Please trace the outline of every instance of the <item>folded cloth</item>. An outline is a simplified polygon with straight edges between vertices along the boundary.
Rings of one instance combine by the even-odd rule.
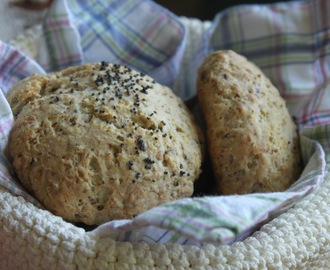
[[[267,5],[244,5],[228,9],[218,14],[212,22],[202,22],[192,19],[180,18],[149,0],[97,1],[59,0],[54,2],[44,19],[38,60],[34,61],[10,45],[0,42],[0,86],[2,90],[0,97],[0,128],[1,136],[0,185],[12,192],[41,207],[36,200],[26,193],[13,174],[10,164],[10,157],[6,148],[8,137],[13,120],[5,95],[13,83],[33,73],[44,73],[84,63],[105,60],[110,62],[124,64],[148,74],[161,83],[171,87],[181,98],[188,99],[196,94],[195,80],[198,68],[208,53],[221,49],[232,49],[256,63],[272,81],[286,100],[290,113],[296,118],[300,134],[302,151],[305,168],[300,178],[286,192],[263,193],[234,196],[210,196],[181,199],[155,207],[131,220],[117,220],[106,223],[89,232],[100,237],[110,237],[118,241],[172,243],[201,246],[208,243],[216,245],[227,244],[243,239],[262,225],[291,207],[319,185],[324,177],[326,164],[330,159],[330,88],[329,81],[330,21],[326,18],[330,3],[326,0],[297,1]]]

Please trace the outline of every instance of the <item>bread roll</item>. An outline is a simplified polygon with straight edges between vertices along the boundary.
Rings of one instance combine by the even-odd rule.
[[[207,140],[219,194],[244,194],[254,192],[267,192],[282,191],[288,188],[299,177],[302,168],[297,127],[290,116],[285,103],[278,91],[259,69],[245,58],[232,51],[218,51],[209,55],[199,69],[197,84],[199,101],[207,125]]]
[[[200,176],[203,149],[201,133],[181,99],[174,95],[170,89],[157,83],[150,77],[124,66],[102,62],[84,65],[45,75],[33,75],[16,84],[10,91],[7,97],[15,116],[15,123],[11,133],[9,147],[13,160],[13,166],[19,178],[24,185],[47,209],[71,222],[82,222],[89,225],[102,223],[110,220],[131,218],[159,204],[193,194],[194,181]]]

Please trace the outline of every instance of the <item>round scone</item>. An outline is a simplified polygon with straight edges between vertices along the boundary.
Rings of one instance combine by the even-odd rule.
[[[7,97],[15,116],[15,122],[10,137],[9,147],[15,171],[23,184],[47,209],[71,222],[82,222],[89,225],[102,223],[110,220],[131,218],[152,207],[174,199],[189,196],[193,193],[194,182],[201,172],[202,150],[201,134],[192,117],[181,99],[168,88],[157,83],[148,76],[124,66],[103,62],[74,67],[58,72],[45,75],[34,75],[19,82],[10,91]]]
[[[302,169],[298,134],[296,126],[289,114],[284,100],[277,90],[259,68],[242,56],[232,51],[217,51],[210,54],[199,69],[197,83],[199,101],[207,125],[207,140],[219,194],[242,194],[256,192],[265,192],[282,191],[289,187],[299,176]]]

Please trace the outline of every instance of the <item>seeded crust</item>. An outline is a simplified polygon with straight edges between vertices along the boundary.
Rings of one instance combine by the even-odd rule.
[[[302,169],[298,135],[296,126],[289,114],[284,100],[280,96],[278,91],[259,69],[245,58],[232,51],[218,51],[209,55],[199,70],[197,83],[198,97],[203,114],[206,121],[208,145],[218,190],[222,194],[242,194],[254,192],[272,192],[286,190],[299,176]]]
[[[200,176],[202,157],[202,137],[191,115],[180,98],[174,95],[170,89],[157,83],[150,77],[124,66],[102,62],[69,68],[63,71],[46,75],[34,75],[21,81],[12,88],[7,97],[15,116],[15,123],[11,133],[9,145],[15,171],[23,184],[47,209],[71,222],[82,222],[89,225],[100,224],[110,220],[131,218],[157,205],[175,199],[192,195],[194,182]]]

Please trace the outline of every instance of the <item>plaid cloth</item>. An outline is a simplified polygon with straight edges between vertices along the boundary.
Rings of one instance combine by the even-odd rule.
[[[330,10],[330,2],[326,0],[297,1],[267,5],[244,5],[228,9],[218,14],[212,22],[197,35],[193,32],[199,30],[190,28],[178,17],[151,1],[146,0],[100,1],[59,0],[54,2],[43,22],[43,36],[41,40],[39,57],[36,62],[7,44],[0,42],[0,86],[3,92],[0,96],[0,132],[1,136],[0,185],[18,195],[39,206],[35,200],[25,192],[13,175],[6,146],[13,119],[5,95],[13,83],[35,72],[44,73],[83,63],[105,60],[110,62],[124,64],[148,74],[161,83],[170,87],[185,100],[196,94],[195,82],[197,69],[209,52],[221,49],[232,49],[256,63],[272,81],[286,100],[290,113],[297,119],[305,168],[301,176],[294,185],[284,192],[230,196],[222,196],[190,198],[175,201],[153,208],[131,220],[117,220],[103,224],[89,233],[122,241],[156,243],[175,243],[200,246],[207,243],[218,244],[230,243],[241,240],[262,225],[289,208],[318,186],[324,178],[326,163],[330,161],[330,91],[329,87],[330,65],[330,22],[327,11]]]

